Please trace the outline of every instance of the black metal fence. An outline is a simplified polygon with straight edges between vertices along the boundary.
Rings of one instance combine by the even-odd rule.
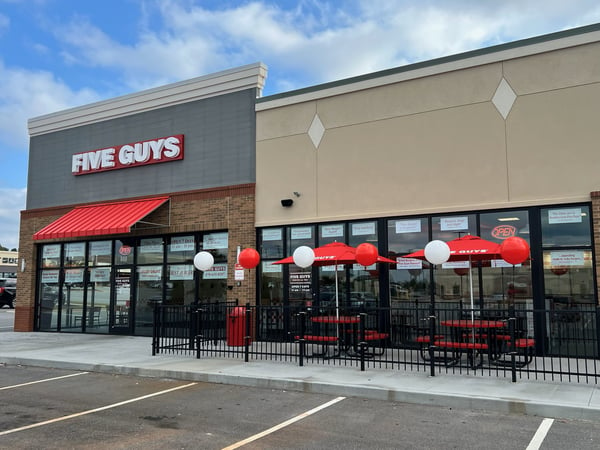
[[[361,371],[371,368],[395,370],[422,371],[434,376],[446,373],[467,373],[485,376],[510,377],[514,382],[521,378],[590,383],[597,383],[600,379],[600,309],[592,305],[583,305],[567,310],[550,310],[526,309],[519,305],[505,308],[465,309],[462,303],[434,305],[416,302],[405,302],[400,307],[345,310],[239,305],[232,303],[174,306],[158,305],[154,311],[153,355],[170,353],[185,354],[199,358],[225,357],[286,362],[301,365],[319,364],[359,367]]]

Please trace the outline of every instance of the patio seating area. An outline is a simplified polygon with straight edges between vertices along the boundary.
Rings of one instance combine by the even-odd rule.
[[[561,342],[562,335],[536,333],[532,324],[551,320],[551,310],[510,309],[489,311],[464,309],[461,304],[447,304],[437,307],[433,316],[427,314],[427,305],[407,301],[404,308],[372,308],[359,314],[340,310],[334,315],[323,316],[309,308],[282,308],[278,315],[282,319],[278,329],[264,323],[260,306],[234,306],[227,304],[172,306],[157,305],[154,316],[153,354],[182,353],[198,358],[242,358],[247,362],[267,359],[302,366],[316,364],[352,366],[365,370],[374,367],[392,370],[400,369],[427,372],[434,376],[450,372],[511,378],[513,382],[521,378],[596,383],[600,380],[600,363],[596,325],[599,313],[596,308],[582,309],[579,313],[584,318],[578,331],[571,329],[568,342]],[[392,316],[404,316],[403,327],[393,326]]]

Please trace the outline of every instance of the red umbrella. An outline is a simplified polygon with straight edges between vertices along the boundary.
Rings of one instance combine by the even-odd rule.
[[[356,256],[356,248],[340,242],[333,242],[314,249],[315,259],[313,265],[318,266],[323,266],[345,264],[353,264],[357,263]],[[272,263],[273,264],[290,264],[294,263],[293,256],[288,257]],[[396,264],[396,261],[380,256],[379,255],[376,262],[382,262]]]
[[[450,256],[448,261],[469,261],[469,273],[471,310],[473,311],[474,307],[471,265],[472,261],[477,261],[498,259],[502,259],[500,248],[500,244],[485,240],[477,236],[471,235],[465,235],[450,241],[446,243],[450,249]],[[409,258],[425,260],[424,249],[404,256],[404,258]]]
[[[340,242],[333,242],[314,249],[315,258],[313,264],[314,266],[324,266],[349,264],[353,264],[357,263],[356,256],[356,248]],[[335,273],[335,285],[336,315],[339,314],[337,267]],[[271,263],[274,264],[294,264],[293,256]],[[387,263],[396,264],[396,261],[378,255],[376,262],[381,263]]]
[[[500,244],[485,240],[477,236],[471,235],[466,235],[447,242],[450,249],[450,257],[448,261],[473,261],[486,260],[501,259]],[[404,258],[411,258],[425,260],[424,249],[404,256]]]

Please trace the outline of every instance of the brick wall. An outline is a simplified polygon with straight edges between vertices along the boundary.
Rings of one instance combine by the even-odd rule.
[[[235,283],[234,278],[234,267],[237,255],[237,248],[255,247],[255,184],[240,185],[171,194],[170,204],[165,204],[152,213],[144,220],[153,223],[171,223],[167,227],[144,229],[137,229],[127,236],[140,236],[202,231],[227,230],[229,234],[228,275],[228,285],[233,288],[227,291],[227,301],[237,300],[242,304],[249,302],[254,305],[256,296],[256,270],[245,270],[245,280]],[[25,258],[26,264],[25,270],[21,273],[20,262],[17,283],[17,300],[15,306],[15,331],[32,331],[34,321],[36,253],[38,243],[62,242],[59,240],[32,241],[33,234],[71,210],[75,205],[35,210],[21,212],[19,258]],[[119,235],[111,235],[106,238],[115,238]],[[87,240],[83,238],[70,240]]]
[[[595,191],[590,194],[592,203],[592,215],[593,219],[592,226],[592,236],[594,243],[595,260],[594,261],[596,268],[600,267],[600,191]],[[596,286],[600,286],[600,270],[596,270]],[[600,298],[597,290],[596,294],[596,298]]]

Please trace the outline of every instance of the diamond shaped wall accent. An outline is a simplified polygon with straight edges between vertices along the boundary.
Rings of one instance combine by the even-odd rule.
[[[309,137],[312,141],[315,148],[318,148],[325,131],[325,128],[322,123],[317,113],[315,115],[312,122],[308,130]]]
[[[506,80],[503,77],[492,99],[492,101],[495,106],[504,119],[506,119],[515,101],[517,96]]]

